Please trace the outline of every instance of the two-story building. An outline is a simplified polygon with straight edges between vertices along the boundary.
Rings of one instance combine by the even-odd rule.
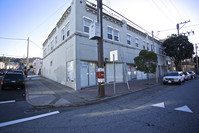
[[[89,27],[91,23],[97,21],[97,13],[95,4],[88,3],[83,0],[72,0],[71,4],[66,10],[61,18],[57,23],[55,27],[49,35],[43,44],[43,76],[73,88],[77,90],[83,87],[97,85],[97,82],[95,74],[97,69],[98,54],[97,51],[97,40],[89,40]],[[152,37],[148,34],[140,30],[135,27],[129,22],[120,19],[107,13],[103,13],[103,49],[105,64],[105,82],[108,83],[113,81],[113,64],[110,60],[110,51],[117,50],[118,52],[118,61],[116,61],[116,82],[123,82],[128,79],[128,80],[137,79],[146,79],[146,74],[140,71],[136,71],[136,67],[134,64],[134,58],[139,55],[139,52],[144,49],[148,50],[153,51],[158,54],[158,73],[161,77],[167,70],[167,62],[166,57],[163,53],[161,42],[154,38],[154,44],[152,41]],[[155,77],[152,73],[150,77]]]

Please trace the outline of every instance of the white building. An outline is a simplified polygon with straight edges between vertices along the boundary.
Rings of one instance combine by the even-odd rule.
[[[4,62],[0,62],[0,69],[5,69],[5,63]]]
[[[83,87],[95,85],[97,84],[95,73],[96,73],[98,56],[97,51],[97,40],[89,40],[89,25],[93,22],[97,21],[96,8],[93,4],[86,3],[82,0],[72,0],[70,5],[65,12],[57,24],[43,44],[43,76],[73,88],[77,90]],[[144,49],[148,50],[153,51],[158,54],[158,72],[160,76],[164,74],[167,70],[167,64],[166,57],[163,53],[161,44],[158,40],[154,39],[154,45],[152,45],[152,37],[140,30],[136,28],[130,23],[119,19],[104,13],[103,16],[103,31],[104,59],[108,59],[105,63],[105,82],[107,83],[113,81],[113,65],[110,61],[110,51],[118,50],[118,60],[116,63],[116,82],[124,82],[126,79],[126,75],[128,75],[128,81],[134,78],[139,79],[147,79],[146,75],[142,72],[136,71],[136,68],[134,64],[134,58],[139,55],[139,52]],[[155,76],[151,74],[151,78]],[[125,68],[126,72],[123,68]]]
[[[43,62],[42,59],[38,58],[34,60],[32,64],[33,64],[33,68],[34,72],[36,75],[40,75],[42,70],[42,66]]]

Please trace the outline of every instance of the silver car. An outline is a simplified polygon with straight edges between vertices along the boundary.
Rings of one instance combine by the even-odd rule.
[[[172,72],[168,72],[163,78],[163,84],[171,84],[176,83],[180,85],[181,85],[182,82],[184,82],[184,77],[182,72],[174,71]]]

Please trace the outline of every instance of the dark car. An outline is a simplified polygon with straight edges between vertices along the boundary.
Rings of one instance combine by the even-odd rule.
[[[13,72],[7,72],[3,77],[1,83],[1,89],[3,90],[7,87],[14,87],[18,89],[19,88],[23,89],[25,88],[25,84],[24,77],[21,73]]]
[[[188,72],[191,76],[192,79],[196,78],[196,74],[192,71],[188,71]]]
[[[4,75],[6,73],[6,69],[0,69],[0,75]]]
[[[24,77],[25,75],[24,73],[23,70],[13,70],[13,72],[22,74]]]

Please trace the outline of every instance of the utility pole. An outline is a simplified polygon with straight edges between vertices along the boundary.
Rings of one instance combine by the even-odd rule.
[[[190,19],[189,21],[181,22],[182,23],[177,23],[177,27],[176,25],[177,29],[177,35],[179,36],[180,35],[179,31],[185,24],[190,22]],[[182,71],[182,60],[180,60],[180,67]],[[183,24],[183,26],[181,28],[180,25]],[[173,67],[173,66],[172,65],[172,67]]]
[[[198,47],[196,42],[195,46],[196,54],[196,65],[197,69],[196,67],[196,74],[199,70],[198,69],[198,60],[197,49]]]
[[[28,74],[28,70],[29,58],[29,38],[28,36],[27,43],[27,57],[26,70],[26,77]]]
[[[103,51],[103,27],[102,23],[103,25],[102,16],[103,16],[102,13],[103,15],[102,8],[102,0],[97,0],[97,21],[99,24],[100,32],[101,36],[97,39],[98,41],[97,45],[98,43],[98,71],[99,71],[103,72],[101,73],[104,74],[104,66]],[[99,82],[98,83],[98,97],[104,97],[105,95],[104,83],[104,79],[103,79]]]
[[[156,72],[156,83],[158,83],[158,63],[157,61]],[[152,39],[153,51],[154,49],[154,32],[152,30]]]
[[[177,23],[177,27],[176,25],[177,29],[177,35],[179,36],[180,35],[179,30],[187,23],[191,21],[189,20],[190,21],[180,22],[182,23]],[[181,27],[180,28],[180,24],[185,24]]]

